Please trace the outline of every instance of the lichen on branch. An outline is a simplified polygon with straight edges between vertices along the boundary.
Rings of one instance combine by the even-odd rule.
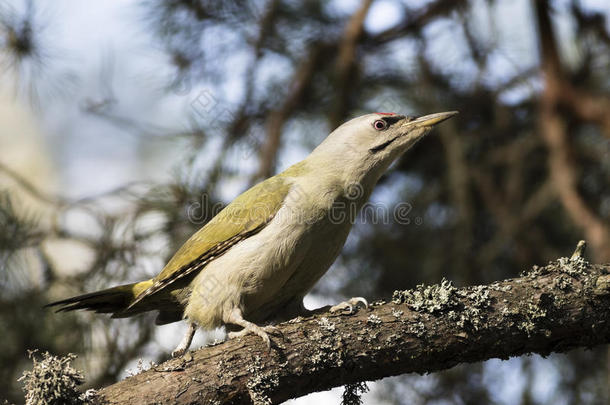
[[[427,373],[449,368],[463,362],[477,362],[492,358],[505,358],[530,353],[546,354],[565,351],[578,347],[589,347],[610,342],[610,265],[592,265],[582,259],[582,249],[570,258],[562,258],[541,267],[535,266],[517,278],[500,281],[491,284],[458,288],[446,280],[434,286],[419,286],[412,290],[395,292],[390,303],[381,301],[350,315],[329,313],[326,308],[316,311],[310,316],[297,318],[278,325],[283,336],[274,338],[275,347],[269,352],[256,336],[248,336],[191,352],[187,357],[171,360],[159,366],[101,390],[100,394],[106,404],[126,403],[137,400],[142,403],[171,402],[188,404],[201,403],[277,403],[309,393],[405,373]]]

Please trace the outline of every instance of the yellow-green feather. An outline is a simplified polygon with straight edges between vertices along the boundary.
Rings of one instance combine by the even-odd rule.
[[[144,291],[140,291],[137,297],[130,306],[134,306],[143,299],[164,289],[183,275],[195,271],[200,271],[205,264],[193,267],[207,255],[216,256],[215,250],[221,254],[234,244],[247,237],[261,230],[274,216],[281,207],[290,189],[291,184],[288,178],[299,175],[302,171],[302,164],[297,164],[280,174],[257,184],[240,195],[198,231],[178,250],[159,274],[153,280],[153,284]]]
[[[290,185],[283,177],[276,176],[256,185],[240,195],[190,238],[174,255],[164,268],[153,280],[164,280],[183,267],[187,266],[213,247],[237,235],[250,232],[271,219],[280,208],[289,189]]]
[[[156,277],[141,282],[123,285],[54,302],[46,306],[60,306],[59,311],[68,311],[80,309],[86,309],[104,313],[113,313],[113,317],[126,317],[142,312],[156,309],[161,312],[157,322],[161,324],[179,320],[182,311],[176,305],[184,300],[188,293],[184,288],[184,283],[173,283],[183,275],[199,271],[211,260],[225,252],[234,244],[261,230],[274,216],[283,204],[291,186],[290,178],[300,176],[305,170],[305,163],[301,162],[292,166],[282,173],[266,180],[249,189],[238,197],[190,238],[175,254],[160,273]],[[162,290],[166,293],[157,296],[155,293]],[[136,305],[141,302],[146,304]]]

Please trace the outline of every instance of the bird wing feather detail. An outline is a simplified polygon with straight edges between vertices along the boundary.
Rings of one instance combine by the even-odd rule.
[[[129,306],[127,310],[146,298],[164,289],[176,281],[188,275],[201,270],[210,262],[224,253],[237,243],[259,232],[270,222],[283,204],[291,186],[290,181],[284,176],[278,175],[259,183],[243,193],[235,199],[198,231],[178,250],[159,274],[153,280],[153,285],[140,293]]]

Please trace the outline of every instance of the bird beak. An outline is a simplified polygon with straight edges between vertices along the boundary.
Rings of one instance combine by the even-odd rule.
[[[458,113],[458,111],[451,111],[447,112],[441,112],[427,115],[417,118],[414,120],[407,123],[410,127],[412,125],[416,127],[430,127],[435,125],[450,118]]]

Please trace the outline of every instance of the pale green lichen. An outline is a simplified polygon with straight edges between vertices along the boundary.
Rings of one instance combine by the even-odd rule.
[[[531,303],[527,303],[524,314],[525,318],[518,326],[519,329],[525,331],[530,338],[532,334],[536,329],[537,325],[535,321],[547,317],[547,310],[539,305]]]
[[[568,291],[572,289],[573,285],[572,278],[567,275],[562,274],[553,280],[553,287],[558,289],[562,291]]]
[[[418,337],[422,337],[426,331],[425,324],[421,321],[417,322],[416,322],[409,324],[408,329],[409,333],[413,334]]]
[[[419,285],[415,290],[397,291],[393,294],[393,303],[398,304],[404,304],[416,312],[433,314],[446,313],[448,318],[455,323],[457,327],[480,329],[486,322],[486,308],[490,307],[493,299],[492,294],[496,291],[507,293],[513,289],[511,285],[502,283],[495,283],[488,287],[484,286],[457,289],[448,281],[443,279],[440,285],[427,286]],[[530,336],[535,333],[540,333],[548,336],[551,332],[544,328],[544,320],[551,318],[553,311],[561,309],[564,305],[560,297],[547,293],[538,295],[530,302],[518,302],[515,307],[503,306],[502,315],[513,325],[524,331]],[[581,277],[587,274],[590,264],[580,256],[569,258],[562,258],[543,267],[535,266],[522,276],[534,281],[534,287],[540,288],[544,287],[544,281],[535,279],[541,276],[552,274],[551,285],[554,289],[565,291],[572,289],[576,281],[584,280],[585,284],[591,282]],[[408,331],[420,337],[425,333],[424,323],[410,321]],[[399,318],[394,308],[392,312],[395,318]],[[521,283],[525,281],[516,279],[514,283]],[[504,304],[508,305],[508,301],[504,299]],[[587,288],[593,288],[590,284]]]
[[[582,275],[586,275],[587,270],[590,265],[583,257],[578,257],[574,258],[562,258],[558,259],[558,262],[562,271],[570,275],[575,276]]]
[[[345,353],[341,349],[343,345],[342,337],[335,334],[328,336],[323,336],[318,343],[314,353],[310,358],[313,364],[324,367],[327,366],[335,366],[339,367],[343,366]]]
[[[549,262],[545,267],[533,266],[530,271],[522,273],[521,276],[533,279],[553,273],[552,288],[564,291],[570,291],[578,280],[582,280],[581,276],[586,276],[590,265],[582,256],[575,253],[571,258],[562,257],[557,260]],[[549,317],[549,310],[562,308],[565,304],[562,294],[557,295],[543,294],[539,297],[539,302],[529,302],[504,315],[517,316],[521,315],[522,319],[516,320],[518,329],[526,332],[528,337],[537,331],[547,335],[551,332],[540,327],[540,320]]]
[[[129,369],[125,370],[128,377],[131,377],[141,373],[150,369],[156,369],[159,365],[152,361],[149,361],[147,365],[145,365],[143,360],[140,358],[137,363],[136,368],[135,370]]]
[[[404,313],[404,311],[395,309],[396,308],[392,308],[392,314],[395,318],[399,319]]]
[[[478,309],[488,307],[490,303],[490,298],[489,289],[484,286],[476,286],[471,288],[465,293],[465,297],[472,301],[472,306]]]
[[[417,286],[414,290],[396,291],[393,293],[392,302],[399,304],[403,303],[416,311],[422,311],[430,313],[434,313],[457,306],[459,303],[455,295],[457,289],[453,286],[451,282],[443,278],[440,284],[428,286],[422,284]]]
[[[419,312],[434,313],[439,313],[444,311],[448,311],[448,317],[460,327],[472,326],[476,331],[484,321],[484,313],[482,310],[490,305],[491,298],[489,289],[484,286],[480,286],[463,289],[456,289],[449,280],[443,279],[440,284],[430,286],[418,285],[415,290],[399,291],[395,291],[393,297],[393,302],[397,304],[404,303],[412,309]]]
[[[374,325],[378,325],[382,323],[382,321],[377,315],[373,314],[371,314],[367,319],[367,324]]]
[[[551,261],[547,265],[542,267],[534,265],[530,270],[522,272],[519,276],[524,277],[535,278],[549,273],[557,269],[566,274],[576,278],[583,275],[586,275],[590,264],[582,257],[578,256],[573,258],[568,258],[564,257],[560,258],[555,261]]]
[[[344,346],[342,337],[338,332],[336,325],[327,318],[323,317],[315,322],[321,327],[312,330],[308,334],[308,338],[314,346],[309,359],[312,365],[317,366],[321,368],[330,366],[334,367],[336,366],[341,367],[344,363],[345,352],[340,349]]]
[[[503,307],[501,311],[502,316],[506,317],[510,317],[516,315],[514,314],[518,314],[518,312],[516,309],[512,309],[508,307]],[[505,299],[504,301],[506,301]]]
[[[460,297],[468,299],[469,303],[463,311],[460,311],[457,321],[458,326],[463,327],[469,325],[477,331],[485,319],[483,309],[489,307],[491,299],[488,287],[482,286],[476,286],[468,289],[459,291],[458,294]]]
[[[329,332],[335,332],[336,330],[335,324],[329,321],[329,319],[325,317],[323,317],[318,320],[317,321],[318,325],[323,329]]]
[[[36,351],[29,351],[28,354],[33,362],[33,367],[31,371],[25,371],[18,381],[23,381],[24,386],[26,405],[78,405],[90,403],[91,399],[95,396],[95,391],[90,390],[83,394],[76,387],[84,382],[84,376],[82,371],[72,368],[70,364],[77,356],[71,353],[63,357],[54,356],[47,352],[42,353],[42,359],[36,358]]]
[[[232,368],[223,360],[220,360],[217,362],[218,374],[219,375],[228,380],[234,379],[235,375],[235,374]]]
[[[276,389],[279,384],[279,376],[274,372],[263,372],[264,368],[260,356],[255,355],[251,365],[246,368],[250,375],[250,376],[246,384],[252,402],[257,405],[269,405],[273,403],[269,397],[269,393]]]
[[[271,405],[272,402],[267,393],[272,389],[277,387],[279,384],[279,378],[273,375],[269,376],[263,375],[255,375],[249,379],[246,385],[251,399],[254,404],[259,405]]]

